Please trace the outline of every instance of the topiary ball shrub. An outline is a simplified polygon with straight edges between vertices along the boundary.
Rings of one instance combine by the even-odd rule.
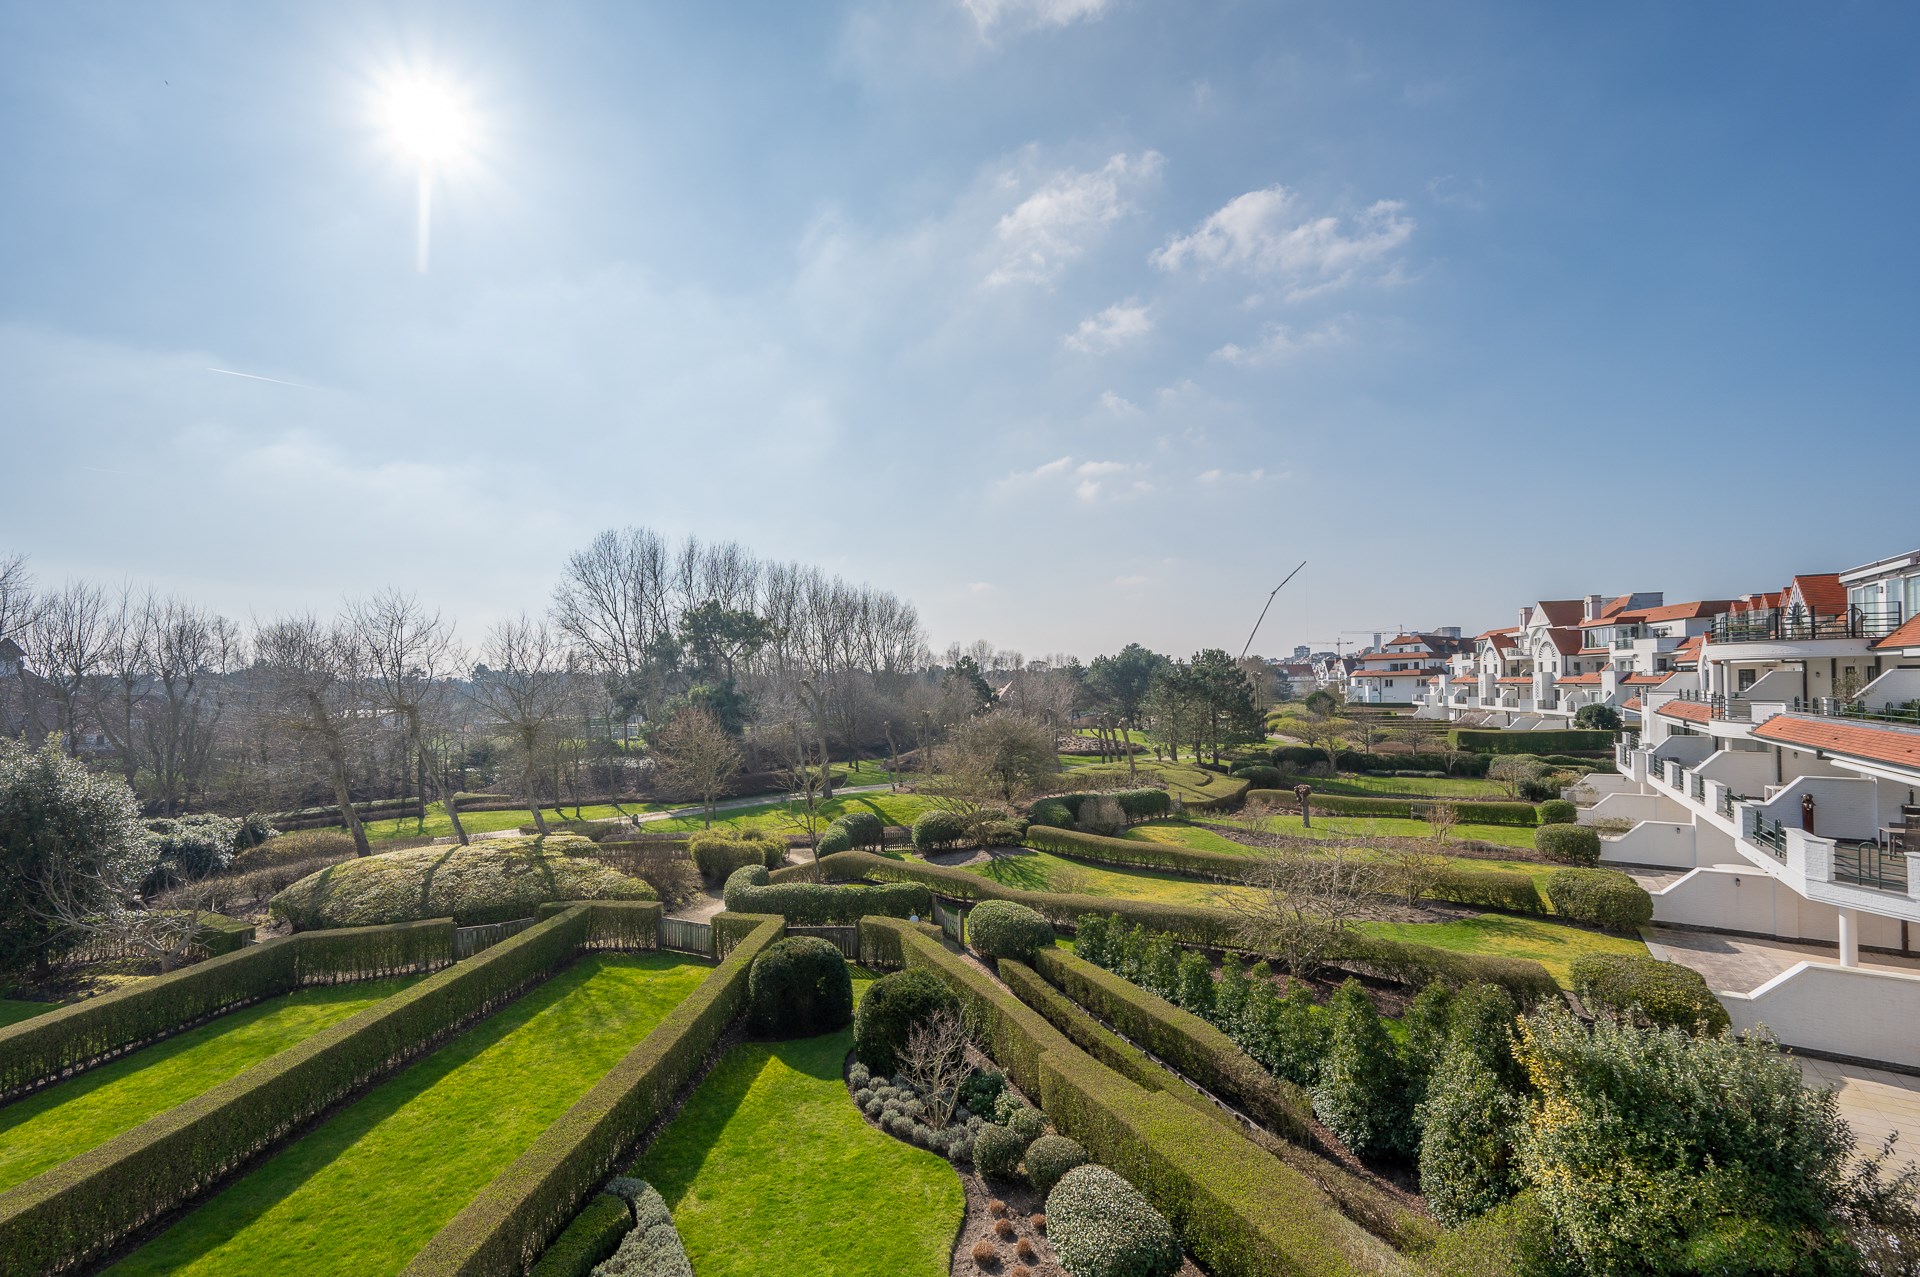
[[[921,814],[912,824],[912,840],[915,848],[923,852],[948,850],[963,845],[968,837],[965,822],[956,814],[940,810],[929,810]]]
[[[1074,812],[1067,803],[1057,798],[1045,798],[1033,802],[1029,809],[1029,824],[1070,830],[1075,824]]]
[[[1046,1127],[1046,1116],[1040,1109],[1027,1105],[1022,1105],[1008,1113],[1003,1123],[1025,1142],[1030,1144],[1042,1137]]]
[[[1570,967],[1571,988],[1588,1010],[1658,1027],[1676,1027],[1692,1032],[1718,1033],[1729,1026],[1731,1019],[1702,976],[1691,968],[1641,955],[1587,954],[1575,958]]]
[[[1010,901],[988,900],[978,905],[966,916],[967,943],[976,953],[990,960],[1005,957],[1028,962],[1036,950],[1054,944],[1053,926],[1034,909]]]
[[[1548,875],[1543,893],[1557,914],[1575,922],[1582,922],[1630,935],[1652,920],[1654,906],[1650,894],[1627,874],[1610,869],[1566,868],[1556,870]]]
[[[1046,1202],[1047,1230],[1057,1260],[1074,1277],[1171,1277],[1183,1264],[1183,1253],[1171,1225],[1130,1183],[1108,1168],[1089,1164],[1069,1170],[1052,1189]]]
[[[830,825],[818,835],[815,845],[816,858],[851,850],[853,846],[851,834],[844,826],[836,823]]]
[[[1535,835],[1536,848],[1551,859],[1568,864],[1590,866],[1599,863],[1601,848],[1599,836],[1593,829],[1578,825],[1552,824],[1537,829]]]
[[[853,1018],[854,1003],[851,978],[847,964],[838,947],[819,937],[790,937],[777,941],[755,959],[749,974],[749,1000],[751,1021],[756,1031],[774,1037],[812,1036],[842,1028]]]
[[[1008,1180],[1015,1177],[1028,1143],[1006,1126],[989,1124],[983,1126],[975,1137],[972,1153],[974,1164],[980,1174],[988,1179]]]
[[[1005,1076],[993,1069],[974,1071],[958,1088],[958,1102],[972,1113],[985,1114],[992,1112],[994,1104],[1005,1087]]]
[[[1573,802],[1562,799],[1553,799],[1539,804],[1537,811],[1537,824],[1543,827],[1554,825],[1571,825],[1577,822],[1578,809]]]
[[[1050,1192],[1056,1183],[1069,1171],[1090,1161],[1087,1151],[1077,1142],[1059,1134],[1042,1135],[1028,1146],[1024,1156],[1024,1164],[1027,1177],[1034,1188],[1044,1195]]]
[[[879,848],[883,846],[885,825],[879,816],[870,811],[861,809],[846,812],[839,816],[834,823],[846,829],[853,847]]]
[[[877,1075],[891,1075],[900,1063],[898,1052],[903,1048],[912,1027],[939,1009],[958,1010],[959,1002],[938,978],[925,970],[911,969],[891,973],[874,982],[860,1001],[854,1024],[854,1049],[856,1057]]]

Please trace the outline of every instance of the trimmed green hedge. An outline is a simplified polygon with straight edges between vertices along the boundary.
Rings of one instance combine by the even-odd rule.
[[[1081,804],[1090,797],[1100,796],[1115,799],[1130,823],[1167,815],[1172,809],[1172,798],[1167,790],[1159,788],[1140,788],[1128,790],[1074,792],[1038,799],[1029,808],[1029,823],[1065,829],[1073,828],[1078,818]]]
[[[379,927],[341,929],[276,938],[41,1015],[0,1030],[0,1100],[14,1097],[230,1010],[310,984],[328,984],[431,970],[452,960],[453,924],[447,918]]]
[[[1071,928],[1074,919],[1087,912],[1114,913],[1155,930],[1168,932],[1189,943],[1217,947],[1232,945],[1236,927],[1235,918],[1221,911],[1120,898],[1030,891],[1002,886],[983,876],[960,870],[902,861],[863,852],[844,852],[821,859],[818,870],[828,881],[858,881],[865,878],[887,881],[920,883],[936,894],[967,900],[1002,899],[1028,905],[1058,927]]]
[[[1418,988],[1436,979],[1455,990],[1476,981],[1496,985],[1508,991],[1522,1007],[1559,996],[1559,986],[1547,969],[1535,960],[1463,953],[1431,946],[1350,932],[1342,941],[1336,960],[1346,965],[1357,964],[1370,972]]]
[[[696,1076],[721,1035],[745,1008],[751,967],[758,955],[782,935],[783,923],[779,918],[733,915],[733,921],[746,929],[724,961],[614,1068],[436,1234],[404,1271],[411,1277],[509,1277],[523,1272],[532,1260]]]
[[[1540,914],[1546,911],[1532,876],[1523,872],[1509,870],[1448,868],[1425,894],[1434,899],[1513,912]]]
[[[742,866],[761,865],[768,869],[778,868],[786,862],[787,846],[783,838],[756,830],[708,829],[695,834],[688,840],[689,853],[702,878],[710,885],[720,885]]]
[[[1545,893],[1556,913],[1573,921],[1587,923],[1631,935],[1652,920],[1654,906],[1649,893],[1628,875],[1617,870],[1568,868],[1554,871],[1546,880]]]
[[[931,898],[927,888],[915,883],[892,883],[876,886],[797,882],[770,883],[765,867],[754,865],[737,870],[728,878],[723,896],[726,907],[731,912],[781,915],[791,923],[802,925],[851,925],[869,914],[906,918],[930,916]]]
[[[1037,1012],[1019,1002],[996,981],[924,933],[894,920],[869,918],[860,924],[863,931],[893,930],[908,967],[929,969],[959,995],[982,1028],[986,1051],[1025,1092],[1036,1097],[1057,1128],[1086,1147],[1091,1155],[1133,1183],[1174,1225],[1187,1248],[1215,1277],[1301,1277],[1378,1271],[1384,1247],[1346,1219],[1312,1178],[1266,1153],[1259,1145],[1163,1092],[1146,1089],[1088,1056]]]
[[[1575,993],[1591,1011],[1616,1015],[1663,1027],[1677,1027],[1692,1032],[1716,1033],[1730,1026],[1730,1017],[1700,974],[1688,967],[1640,955],[1608,954],[1584,954],[1571,963],[1571,982]]]
[[[1035,952],[1054,945],[1054,928],[1045,918],[1027,906],[1005,900],[989,900],[981,903],[968,913],[965,928],[967,944],[972,950],[990,962],[1000,958],[1012,958],[1030,962]]]
[[[1300,1088],[1269,1073],[1213,1025],[1122,978],[1061,949],[1045,949],[1035,953],[1032,966],[1071,999],[1176,1070],[1210,1090],[1232,1099],[1266,1126],[1298,1144],[1315,1145],[1311,1098]]]
[[[1551,799],[1538,805],[1538,824],[1542,826],[1558,824],[1573,824],[1577,822],[1579,808],[1573,803],[1563,799]]]
[[[107,1251],[134,1230],[172,1211],[373,1079],[413,1059],[545,977],[578,952],[588,932],[588,908],[568,909],[305,1040],[192,1099],[0,1196],[0,1277],[45,1273],[73,1266]]]
[[[1240,880],[1252,863],[1249,857],[1186,848],[1174,844],[1100,836],[1069,829],[1030,825],[1022,841],[1025,846],[1065,857],[1111,864],[1162,869],[1225,882]]]
[[[1457,747],[1476,753],[1493,754],[1559,754],[1607,751],[1614,747],[1616,732],[1600,730],[1534,730],[1512,731],[1469,729],[1456,729],[1448,734]]]
[[[932,809],[920,813],[911,827],[912,845],[921,852],[938,851],[963,846],[967,840],[966,822],[953,812]]]
[[[1556,824],[1543,827],[1535,833],[1535,846],[1541,853],[1564,863],[1590,866],[1598,863],[1602,848],[1598,832],[1589,826]]]
[[[532,1270],[531,1277],[589,1277],[593,1268],[612,1255],[633,1225],[632,1210],[627,1201],[608,1193],[599,1193],[575,1218],[543,1254]]]
[[[1536,825],[1537,811],[1533,804],[1521,802],[1493,802],[1463,801],[1440,798],[1416,799],[1343,795],[1315,792],[1308,798],[1312,812],[1335,816],[1369,816],[1378,818],[1425,819],[1428,810],[1436,806],[1450,807],[1460,821],[1468,823],[1529,827]],[[1291,790],[1260,789],[1247,793],[1247,801],[1264,803],[1298,811],[1298,800]]]

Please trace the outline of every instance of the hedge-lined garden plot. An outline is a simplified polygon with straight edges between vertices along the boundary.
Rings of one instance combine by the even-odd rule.
[[[1008,887],[1024,890],[1143,900],[1187,906],[1210,907],[1219,905],[1222,894],[1244,889],[1197,880],[1170,872],[1102,866],[1070,860],[1044,851],[1021,849],[966,867],[966,871]]]
[[[431,1237],[706,977],[708,964],[675,955],[590,955],[365,1096],[231,1185],[110,1270],[119,1274],[296,1272],[361,1277],[400,1271]]]
[[[1469,954],[1531,959],[1545,967],[1562,987],[1570,987],[1570,965],[1575,958],[1588,953],[1646,955],[1645,945],[1637,939],[1557,922],[1549,919],[1491,913],[1444,923],[1412,923],[1364,922],[1357,927],[1365,935]]]
[[[144,1048],[0,1108],[0,1190],[4,1190],[118,1134],[236,1074],[255,1063],[405,987],[407,980],[384,980],[306,989],[232,1012],[199,1027]]]
[[[656,1185],[673,1211],[674,1222],[700,1277],[946,1277],[951,1246],[966,1205],[961,1182],[943,1158],[876,1131],[849,1100],[841,1071],[853,1038],[851,1029],[807,1040],[737,1046],[720,1062],[634,1171]]]

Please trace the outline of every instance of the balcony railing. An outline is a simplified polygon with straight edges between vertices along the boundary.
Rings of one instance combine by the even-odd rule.
[[[1869,709],[1862,701],[1831,697],[1804,699],[1796,698],[1793,702],[1794,712],[1817,716],[1913,726],[1920,726],[1920,701],[1910,701],[1902,704]]]
[[[1723,787],[1719,792],[1718,801],[1716,805],[1717,813],[1724,818],[1732,818],[1734,811],[1734,796],[1731,789]]]
[[[1714,618],[1709,641],[1716,643],[1803,641],[1822,639],[1879,638],[1891,633],[1901,624],[1901,609],[1898,604],[1876,607],[1852,606],[1838,614],[1819,614],[1797,609],[1774,609],[1736,614],[1727,613]]]
[[[1680,789],[1684,783],[1685,769],[1683,764],[1677,759],[1667,759],[1666,764],[1666,775],[1668,784],[1675,789]]]
[[[1688,793],[1695,802],[1705,803],[1705,779],[1698,771],[1688,773]]]
[[[1842,843],[1835,847],[1833,866],[1834,881],[1903,894],[1908,892],[1908,868],[1904,852],[1884,849],[1875,843]]]
[[[1779,821],[1770,819],[1756,810],[1751,817],[1752,823],[1746,834],[1747,839],[1766,849],[1778,860],[1784,863],[1786,859],[1785,840],[1785,828]]]

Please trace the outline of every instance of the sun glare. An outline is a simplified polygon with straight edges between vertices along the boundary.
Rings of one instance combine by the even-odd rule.
[[[380,94],[379,118],[389,141],[405,157],[426,170],[443,170],[470,157],[475,139],[475,120],[469,103],[452,86],[442,80],[421,76],[412,76],[389,83]]]

